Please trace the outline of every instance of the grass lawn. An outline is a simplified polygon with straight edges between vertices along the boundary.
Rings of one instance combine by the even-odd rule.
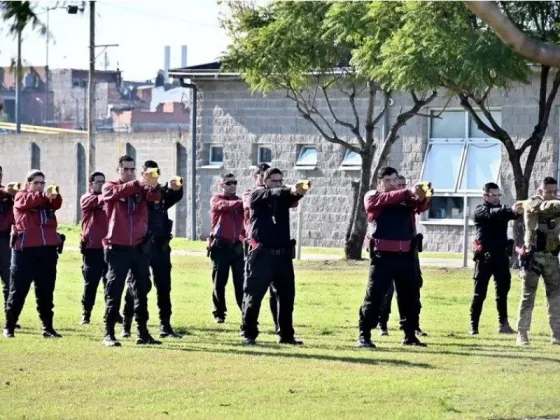
[[[194,241],[183,238],[174,238],[172,241],[172,249],[180,251],[185,251],[206,252],[206,241]],[[67,237],[67,246],[72,247],[77,247],[79,243],[79,237],[80,229],[79,225],[63,225],[59,227],[59,232],[64,233]],[[306,247],[302,247],[302,257],[306,254],[334,256],[335,255],[343,256],[344,252],[342,248],[328,248]],[[462,259],[462,253],[423,252],[421,258],[454,259]]]
[[[390,337],[374,337],[378,350],[355,349],[357,314],[364,290],[367,262],[303,261],[297,263],[296,334],[306,342],[303,348],[287,348],[275,344],[267,303],[262,307],[260,345],[252,349],[242,346],[238,331],[241,316],[234,304],[233,291],[228,287],[229,317],[225,325],[214,324],[211,314],[211,287],[208,258],[174,256],[173,282],[174,326],[187,334],[183,339],[166,339],[161,347],[138,347],[130,340],[123,340],[123,348],[107,349],[102,344],[102,295],[100,290],[91,326],[79,327],[81,282],[79,253],[65,252],[59,263],[59,275],[55,299],[55,327],[65,336],[59,340],[46,340],[41,337],[33,296],[29,296],[20,321],[23,327],[13,340],[0,339],[0,418],[147,418],[218,419],[246,418],[267,419],[426,418],[519,418],[560,416],[560,347],[550,346],[542,288],[537,299],[531,347],[516,347],[514,336],[498,336],[492,290],[481,323],[481,335],[475,338],[466,335],[471,288],[470,271],[426,268],[423,295],[422,327],[431,334],[425,339],[429,348],[401,348],[394,304]],[[514,322],[520,284],[514,276],[510,309]],[[153,291],[150,296],[151,330],[156,333],[157,311]]]

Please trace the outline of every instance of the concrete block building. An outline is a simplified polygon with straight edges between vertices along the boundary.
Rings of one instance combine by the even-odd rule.
[[[169,71],[171,77],[188,79],[198,87],[196,126],[198,132],[197,153],[197,235],[206,237],[210,230],[208,215],[210,198],[220,174],[225,171],[236,173],[244,187],[251,186],[250,175],[253,166],[264,161],[282,169],[287,182],[309,178],[313,183],[312,190],[301,203],[302,243],[308,246],[342,247],[351,207],[351,182],[359,177],[360,156],[338,145],[325,141],[313,126],[299,115],[293,102],[281,91],[265,95],[253,93],[238,74],[221,72],[219,62]],[[427,251],[458,252],[462,249],[465,213],[472,217],[475,206],[482,202],[481,187],[485,182],[496,181],[505,192],[504,202],[512,204],[514,195],[513,176],[508,158],[501,143],[481,132],[456,100],[449,101],[441,91],[439,96],[421,113],[439,117],[415,116],[399,132],[399,139],[392,149],[389,160],[409,181],[431,180],[436,191],[430,210],[420,218],[419,228],[425,235]],[[508,91],[493,90],[489,99],[493,116],[518,144],[531,135],[538,113],[538,78],[531,85],[513,85]],[[530,192],[534,192],[542,177],[558,175],[559,116],[557,99],[552,110],[549,127],[534,167]],[[392,125],[399,113],[412,106],[411,99],[404,94],[396,94],[384,124]],[[345,98],[334,91],[331,99],[334,110],[342,120],[352,115]],[[356,100],[360,115],[364,115],[366,100],[362,97]],[[318,108],[327,113],[326,103],[319,101]],[[469,220],[469,235],[473,234],[473,223]],[[351,134],[342,132],[341,137],[351,139]],[[379,136],[381,127],[375,130]]]

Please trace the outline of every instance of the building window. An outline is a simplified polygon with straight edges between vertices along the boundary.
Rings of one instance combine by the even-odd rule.
[[[441,196],[434,196],[432,199],[429,211],[427,213],[428,220],[436,221],[439,220],[456,220],[461,221],[464,219],[465,203],[465,197]],[[475,207],[483,202],[483,197],[466,197],[469,214],[469,219],[473,220],[474,214]]]
[[[302,146],[297,159],[296,163],[296,167],[300,169],[315,169],[317,165],[317,149],[313,146]]]
[[[272,152],[271,148],[264,146],[259,146],[257,152],[257,164],[265,163],[270,164],[272,161]]]
[[[346,151],[341,165],[343,169],[351,169],[360,170],[361,168],[362,163],[362,159],[359,153],[355,153],[357,152],[347,149]]]
[[[218,166],[223,164],[223,146],[213,145],[211,145],[209,151],[209,164]]]
[[[494,138],[490,138],[477,127],[473,119],[463,110],[447,110],[443,112],[432,110],[429,142],[425,156],[421,179],[432,182],[436,195],[432,200],[430,211],[424,216],[428,220],[448,220],[463,219],[464,215],[465,197],[472,217],[474,208],[481,200],[482,186],[488,182],[497,182],[501,164],[502,147],[500,142]],[[491,113],[497,124],[501,126],[501,111],[492,111]],[[483,121],[490,125],[486,119],[479,110],[478,114]]]

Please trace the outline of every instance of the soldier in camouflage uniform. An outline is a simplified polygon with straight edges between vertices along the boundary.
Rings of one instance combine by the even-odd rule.
[[[557,181],[550,177],[546,177],[539,189],[539,195],[532,197],[524,203],[525,233],[523,251],[520,255],[521,265],[521,277],[523,286],[519,312],[517,343],[521,345],[529,345],[528,336],[539,278],[542,276],[546,292],[549,321],[552,332],[552,344],[560,345],[560,266],[558,257],[560,249],[560,201],[557,197],[558,191]]]

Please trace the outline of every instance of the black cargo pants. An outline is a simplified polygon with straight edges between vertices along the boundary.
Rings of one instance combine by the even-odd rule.
[[[119,314],[120,304],[125,285],[127,281],[133,297],[133,311],[139,330],[146,329],[149,318],[147,300],[147,296],[149,288],[149,255],[144,252],[140,246],[133,247],[113,245],[111,248],[105,250],[105,260],[108,266],[107,279],[105,290],[106,309],[105,314],[105,335],[114,335],[114,327]],[[128,276],[129,271],[132,273]]]
[[[241,242],[233,243],[222,242],[218,241],[211,249],[210,257],[212,262],[212,271],[213,291],[212,295],[213,305],[213,312],[214,317],[225,318],[227,311],[225,296],[225,289],[228,281],[230,269],[231,270],[236,302],[240,310],[242,309],[244,276],[244,258],[243,245]]]
[[[10,236],[9,232],[0,232],[0,280],[2,284],[3,304],[4,310],[6,309],[6,305],[8,298],[10,278],[11,253],[10,242]]]
[[[474,281],[474,293],[470,309],[471,323],[473,327],[477,328],[482,311],[484,301],[486,297],[490,279],[493,275],[495,284],[496,305],[500,324],[505,324],[508,320],[507,299],[511,284],[510,260],[505,250],[504,251],[485,254],[476,260],[473,277]]]
[[[399,311],[401,315],[401,327],[404,331],[406,336],[413,337],[415,333],[417,315],[419,311],[418,307],[419,285],[416,275],[416,264],[413,253],[387,252],[376,251],[372,255],[368,280],[365,297],[359,312],[359,328],[360,338],[371,340],[371,330],[378,325],[382,302],[386,295],[392,281],[394,281],[397,294],[397,300]]]
[[[13,329],[18,321],[32,282],[34,283],[37,309],[43,328],[48,329],[53,327],[54,306],[53,298],[56,280],[58,255],[56,246],[27,247],[22,250],[13,250],[10,271],[10,288],[6,308],[6,328]]]
[[[391,312],[392,301],[395,289],[394,282],[391,282],[388,290],[382,302],[379,319],[379,324],[383,326],[387,326]],[[420,262],[419,258],[415,258],[416,272],[416,278],[418,282],[418,288],[416,297],[417,303],[417,308],[418,312],[413,319],[417,329],[419,329],[419,322],[420,312],[422,307],[421,303],[420,290],[423,285],[423,279],[421,270],[420,266]],[[400,315],[401,321],[403,318],[402,313]]]
[[[247,274],[244,285],[243,306],[243,327],[244,337],[250,339],[256,339],[259,333],[258,326],[258,318],[262,301],[268,289],[271,285],[277,298],[277,319],[278,323],[277,334],[282,340],[290,340],[294,338],[293,317],[293,312],[295,297],[295,277],[291,249],[271,250],[260,248],[255,256],[251,254],[256,251],[250,251],[247,263]]]
[[[91,313],[95,303],[97,291],[100,280],[103,280],[104,291],[107,283],[106,275],[108,270],[103,249],[82,249],[82,272],[84,280],[84,289],[82,297],[82,306],[84,312]]]
[[[172,313],[171,295],[171,272],[172,268],[171,261],[171,250],[168,239],[162,240],[154,239],[152,242],[149,264],[152,270],[153,280],[157,294],[157,302],[159,313],[160,325],[165,326],[169,326]],[[123,314],[124,318],[131,320],[134,312],[134,296],[129,285],[125,297],[125,304]],[[151,292],[152,284],[148,276],[147,293]],[[132,274],[133,273],[129,273],[129,278]]]
[[[269,304],[272,317],[276,333],[278,330],[278,298],[272,285],[272,283],[269,288]],[[245,274],[245,279],[247,276],[247,258],[249,251],[250,247],[248,243],[244,243],[245,267],[244,266]]]

